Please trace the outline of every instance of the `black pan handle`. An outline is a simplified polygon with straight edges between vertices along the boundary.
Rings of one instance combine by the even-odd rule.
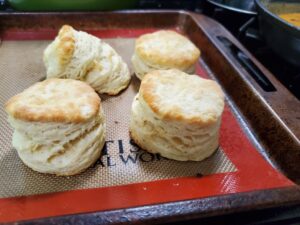
[[[223,45],[225,47],[229,50],[232,56],[238,61],[257,83],[264,91],[268,92],[272,92],[276,91],[276,89],[272,83],[270,81],[264,74],[253,62],[244,52],[233,43],[226,37],[222,36],[217,36],[217,38]]]

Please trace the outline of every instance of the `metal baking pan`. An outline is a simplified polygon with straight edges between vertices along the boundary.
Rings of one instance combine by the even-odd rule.
[[[205,16],[183,11],[122,11],[124,12],[66,13],[0,13],[0,36],[1,40],[0,53],[0,98],[2,106],[8,98],[34,83],[45,78],[45,69],[42,62],[42,52],[45,47],[55,36],[62,25],[69,24],[80,30],[84,30],[107,41],[121,54],[130,67],[130,58],[133,52],[134,40],[139,35],[161,29],[172,29],[182,33],[192,40],[200,48],[202,53],[196,71],[199,76],[217,80],[226,94],[226,106],[222,121],[220,143],[220,147],[216,154],[203,162],[197,163],[167,160],[159,156],[147,153],[137,147],[129,138],[127,124],[131,101],[139,86],[139,81],[133,77],[130,87],[116,97],[101,96],[107,118],[108,135],[102,156],[92,168],[78,176],[63,178],[35,173],[21,163],[11,145],[11,129],[6,122],[6,115],[1,107],[0,118],[1,122],[0,179],[0,222],[12,222],[38,224],[80,223],[97,224],[144,223],[155,224],[201,218],[218,215],[300,204],[300,191],[298,185],[300,181],[300,171],[299,118],[300,106],[298,100],[292,95],[227,31],[220,24]]]

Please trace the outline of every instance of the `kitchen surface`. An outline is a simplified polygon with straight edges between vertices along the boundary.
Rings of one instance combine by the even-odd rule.
[[[296,0],[146,0],[110,1],[106,0],[41,2],[36,0],[0,0],[0,122],[0,224],[211,224],[300,224],[300,19],[300,3]]]

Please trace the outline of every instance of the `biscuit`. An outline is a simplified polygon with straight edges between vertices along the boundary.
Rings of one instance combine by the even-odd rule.
[[[132,57],[132,62],[135,73],[139,79],[142,79],[146,73],[148,73],[154,70],[165,69],[171,69],[173,68],[178,69],[187,73],[193,73],[195,68],[195,64],[200,56],[200,52],[198,48],[188,39],[175,31],[163,30],[148,34],[146,34],[141,36],[136,40],[134,53]]]
[[[190,75],[175,69],[170,70],[157,70],[147,74],[142,80],[140,89],[133,102],[132,106],[130,124],[130,133],[133,140],[142,148],[153,153],[158,153],[167,158],[182,161],[192,160],[193,161],[200,161],[208,157],[218,148],[219,130],[221,121],[221,117],[224,107],[224,95],[221,89],[217,83],[211,80],[201,78],[196,75]]]
[[[103,111],[100,98],[90,86],[80,81],[69,79],[62,79],[52,78],[35,84],[9,100],[6,104],[5,108],[8,114],[8,121],[14,129],[13,140],[13,145],[22,161],[28,166],[34,170],[43,173],[47,173],[59,175],[74,175],[86,169],[94,163],[99,157],[105,142],[105,124]]]
[[[100,39],[82,31],[77,31],[70,26],[64,25],[60,30],[57,37],[55,39],[45,50],[43,59],[47,70],[47,78],[68,78],[80,80],[86,82],[94,88],[99,93],[103,93],[111,95],[115,95],[127,87],[131,78],[128,67],[121,57],[116,52],[112,47]]]

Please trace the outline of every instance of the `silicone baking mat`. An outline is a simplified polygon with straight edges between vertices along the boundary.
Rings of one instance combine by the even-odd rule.
[[[131,103],[139,87],[139,81],[133,76],[130,86],[118,96],[101,96],[105,112],[107,127],[106,145],[100,158],[95,165],[82,174],[70,177],[58,177],[35,172],[25,166],[18,157],[16,151],[11,145],[12,130],[7,121],[3,106],[8,99],[38,81],[45,79],[45,70],[42,60],[43,49],[51,42],[48,40],[5,40],[1,43],[0,52],[0,69],[1,79],[0,88],[1,92],[0,97],[1,104],[0,117],[1,124],[0,161],[0,221],[9,221],[109,209],[201,197],[259,189],[291,185],[289,181],[269,166],[256,151],[239,127],[227,106],[223,116],[220,139],[221,146],[212,156],[201,162],[179,162],[166,159],[156,154],[147,153],[134,144],[129,138],[128,127]],[[107,33],[112,37],[104,40],[113,46],[120,55],[126,60],[132,73],[130,58],[133,52],[134,42],[134,37],[143,31],[132,31],[128,38],[128,30],[122,38],[122,31],[117,32],[118,36],[114,37],[114,32],[103,33],[94,31],[94,34],[100,37],[107,37]],[[22,37],[29,39],[48,38],[46,33],[35,33]],[[198,63],[197,72],[200,76],[208,77],[202,66]],[[87,201],[92,198],[101,199],[102,204],[95,204]],[[72,201],[78,201],[83,198],[87,198],[79,204],[72,204]],[[64,207],[53,203],[64,202]],[[52,38],[55,33],[51,32],[48,36]],[[10,210],[19,209],[18,213]],[[43,206],[44,210],[38,209]]]

